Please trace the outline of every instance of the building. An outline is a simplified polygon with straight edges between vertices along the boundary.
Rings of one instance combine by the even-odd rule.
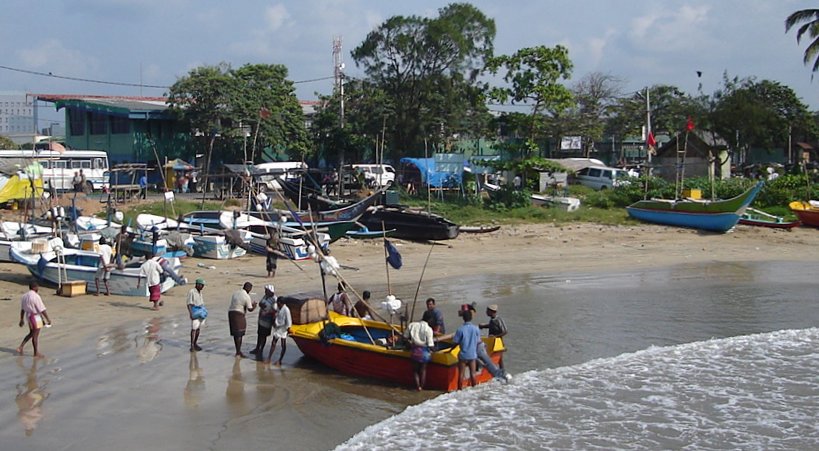
[[[196,137],[191,135],[186,125],[179,121],[170,109],[163,97],[110,96],[36,94],[29,94],[37,100],[53,103],[57,110],[65,109],[65,143],[69,148],[107,151],[111,164],[138,162],[154,163],[157,159],[164,161],[179,158],[192,161],[197,153],[202,153],[203,144],[197,143]],[[300,101],[307,124],[315,113],[316,101]],[[196,152],[197,145],[200,150]]]
[[[32,97],[25,93],[8,91],[0,91],[0,135],[8,137],[17,144],[21,144],[27,142],[32,142],[36,130],[35,123],[35,116]]]
[[[187,156],[190,139],[189,133],[176,119],[162,97],[128,97],[31,94],[38,100],[53,103],[57,110],[65,109],[65,143],[69,148],[107,151],[111,164],[139,162],[154,162],[157,157],[164,160]]]
[[[672,181],[676,179],[678,168],[678,159],[684,155],[684,162],[682,168],[684,177],[707,177],[713,164],[716,163],[716,175],[720,178],[730,177],[731,164],[729,148],[725,140],[716,134],[706,130],[696,129],[690,132],[676,135],[658,149],[652,161],[653,175]]]

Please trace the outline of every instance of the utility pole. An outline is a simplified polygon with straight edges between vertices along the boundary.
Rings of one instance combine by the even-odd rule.
[[[651,135],[652,131],[651,120],[650,97],[650,91],[649,87],[646,87],[646,133],[647,138]],[[652,153],[650,148],[646,144],[647,152],[648,174],[650,177],[652,173],[652,164],[651,166],[652,158]]]
[[[333,53],[334,75],[335,89],[339,96],[340,106],[339,126],[343,138],[344,120],[344,73],[343,75],[344,66],[342,54],[342,36],[337,36],[333,38]],[[338,191],[340,197],[343,193],[344,184],[343,180],[344,152],[344,143],[341,144],[338,150],[339,153],[338,184],[339,182]]]

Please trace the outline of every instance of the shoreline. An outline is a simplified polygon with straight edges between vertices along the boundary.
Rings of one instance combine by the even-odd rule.
[[[814,229],[801,227],[788,231],[742,226],[727,234],[708,234],[693,230],[651,225],[627,226],[608,226],[584,223],[571,225],[529,224],[502,227],[499,231],[486,234],[462,234],[458,239],[435,243],[431,253],[418,298],[434,297],[435,293],[424,293],[423,281],[487,274],[500,275],[543,272],[566,273],[622,270],[703,262],[792,261],[810,261],[815,259],[807,250],[819,244],[819,233]],[[147,298],[85,295],[73,298],[55,297],[53,287],[41,287],[41,293],[54,326],[41,336],[42,351],[49,357],[96,334],[103,328],[135,321],[185,313],[184,299],[191,286],[173,288],[163,295],[165,306],[158,312],[150,311]],[[277,294],[312,292],[321,293],[320,277],[316,264],[311,261],[292,262],[280,259],[276,276],[272,280],[266,277],[262,256],[252,255],[238,259],[221,261],[191,258],[184,261],[181,274],[191,280],[201,276],[206,279],[205,301],[210,311],[216,314],[226,309],[231,294],[245,281],[253,282],[255,298],[260,296],[264,283],[275,283]],[[373,307],[377,308],[386,294],[387,280],[381,240],[354,240],[342,239],[331,246],[332,254],[342,266],[342,275],[358,293],[369,288],[373,293]],[[10,320],[0,333],[6,351],[11,354],[27,331],[16,326],[19,316],[19,301],[31,276],[23,265],[4,263],[0,268],[0,312]],[[399,298],[411,303],[431,245],[392,239],[402,256],[404,265],[401,270],[389,270],[389,283]],[[335,291],[335,280],[329,277],[326,283],[328,294]],[[217,267],[213,270],[197,267],[199,262]],[[24,351],[30,357],[30,346]]]

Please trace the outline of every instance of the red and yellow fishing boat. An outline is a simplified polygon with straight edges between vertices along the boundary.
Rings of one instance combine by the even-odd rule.
[[[790,209],[804,225],[814,227],[819,227],[819,207],[813,205],[814,200],[809,202],[801,201],[794,201],[789,204]]]
[[[391,346],[392,337],[401,334],[400,327],[379,321],[373,321],[339,315],[329,311],[327,320],[298,324],[294,314],[294,324],[291,329],[291,336],[303,354],[343,373],[348,375],[378,379],[414,387],[413,366],[409,350]],[[452,391],[458,389],[458,357],[459,347],[450,342],[439,342],[432,354],[431,361],[427,364],[426,389]],[[502,338],[484,338],[488,353],[495,364],[499,364],[502,354],[505,350]],[[476,384],[490,381],[493,376],[483,367],[476,376]],[[324,330],[330,330],[334,333],[327,334]],[[330,322],[336,326],[327,327]],[[463,385],[468,387],[468,379]]]

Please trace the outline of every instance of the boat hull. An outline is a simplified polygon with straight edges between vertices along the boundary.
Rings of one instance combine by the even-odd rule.
[[[361,222],[371,231],[381,231],[382,227],[388,230],[395,229],[392,236],[401,239],[422,241],[429,240],[447,240],[457,238],[460,231],[459,226],[439,216],[418,212],[402,210],[378,210],[362,217]]]
[[[87,291],[94,287],[97,267],[71,264],[65,264],[65,275],[61,277],[59,273],[60,267],[57,263],[50,262],[40,269],[36,263],[26,265],[31,274],[39,279],[58,285],[62,282],[71,281],[85,281],[87,285]],[[141,277],[139,266],[115,269],[111,272],[109,283],[110,292],[115,295],[147,297],[149,295],[147,286],[144,280],[136,287]],[[171,288],[176,284],[172,277],[166,276],[160,284],[160,288],[163,293]],[[169,259],[172,268],[176,271],[181,267],[178,259]],[[88,256],[89,264],[93,256]],[[102,283],[100,288],[104,289]]]
[[[639,201],[626,208],[631,217],[646,222],[718,232],[726,232],[735,226],[744,212],[756,197],[763,186],[762,181],[742,194],[730,199],[719,201],[703,201],[685,200],[673,201],[657,199]]]
[[[819,208],[813,207],[809,202],[795,201],[788,204],[791,210],[804,225],[812,227],[819,227]]]
[[[193,246],[194,252],[194,256],[202,258],[216,259],[220,260],[237,258],[246,255],[247,251],[241,247],[229,244],[222,236],[193,236],[194,243]]]
[[[536,194],[531,194],[531,202],[533,206],[538,206],[554,208],[558,208],[564,211],[570,212],[578,210],[581,203],[579,198],[560,196],[551,196]]]
[[[327,344],[323,344],[318,337],[318,332],[323,328],[324,322],[302,325],[293,325],[291,336],[303,354],[344,374],[387,381],[406,386],[415,386],[412,361],[409,350],[389,349],[384,346],[337,338],[329,340]],[[432,353],[432,359],[427,365],[426,389],[445,391],[458,390],[458,346],[449,348]],[[341,327],[366,325],[373,334],[382,323],[341,316],[330,313],[331,320]],[[484,338],[492,362],[498,365],[505,350],[502,340],[497,338]],[[478,384],[490,381],[493,376],[484,368],[480,368],[474,378]],[[468,387],[468,379],[463,385]]]

